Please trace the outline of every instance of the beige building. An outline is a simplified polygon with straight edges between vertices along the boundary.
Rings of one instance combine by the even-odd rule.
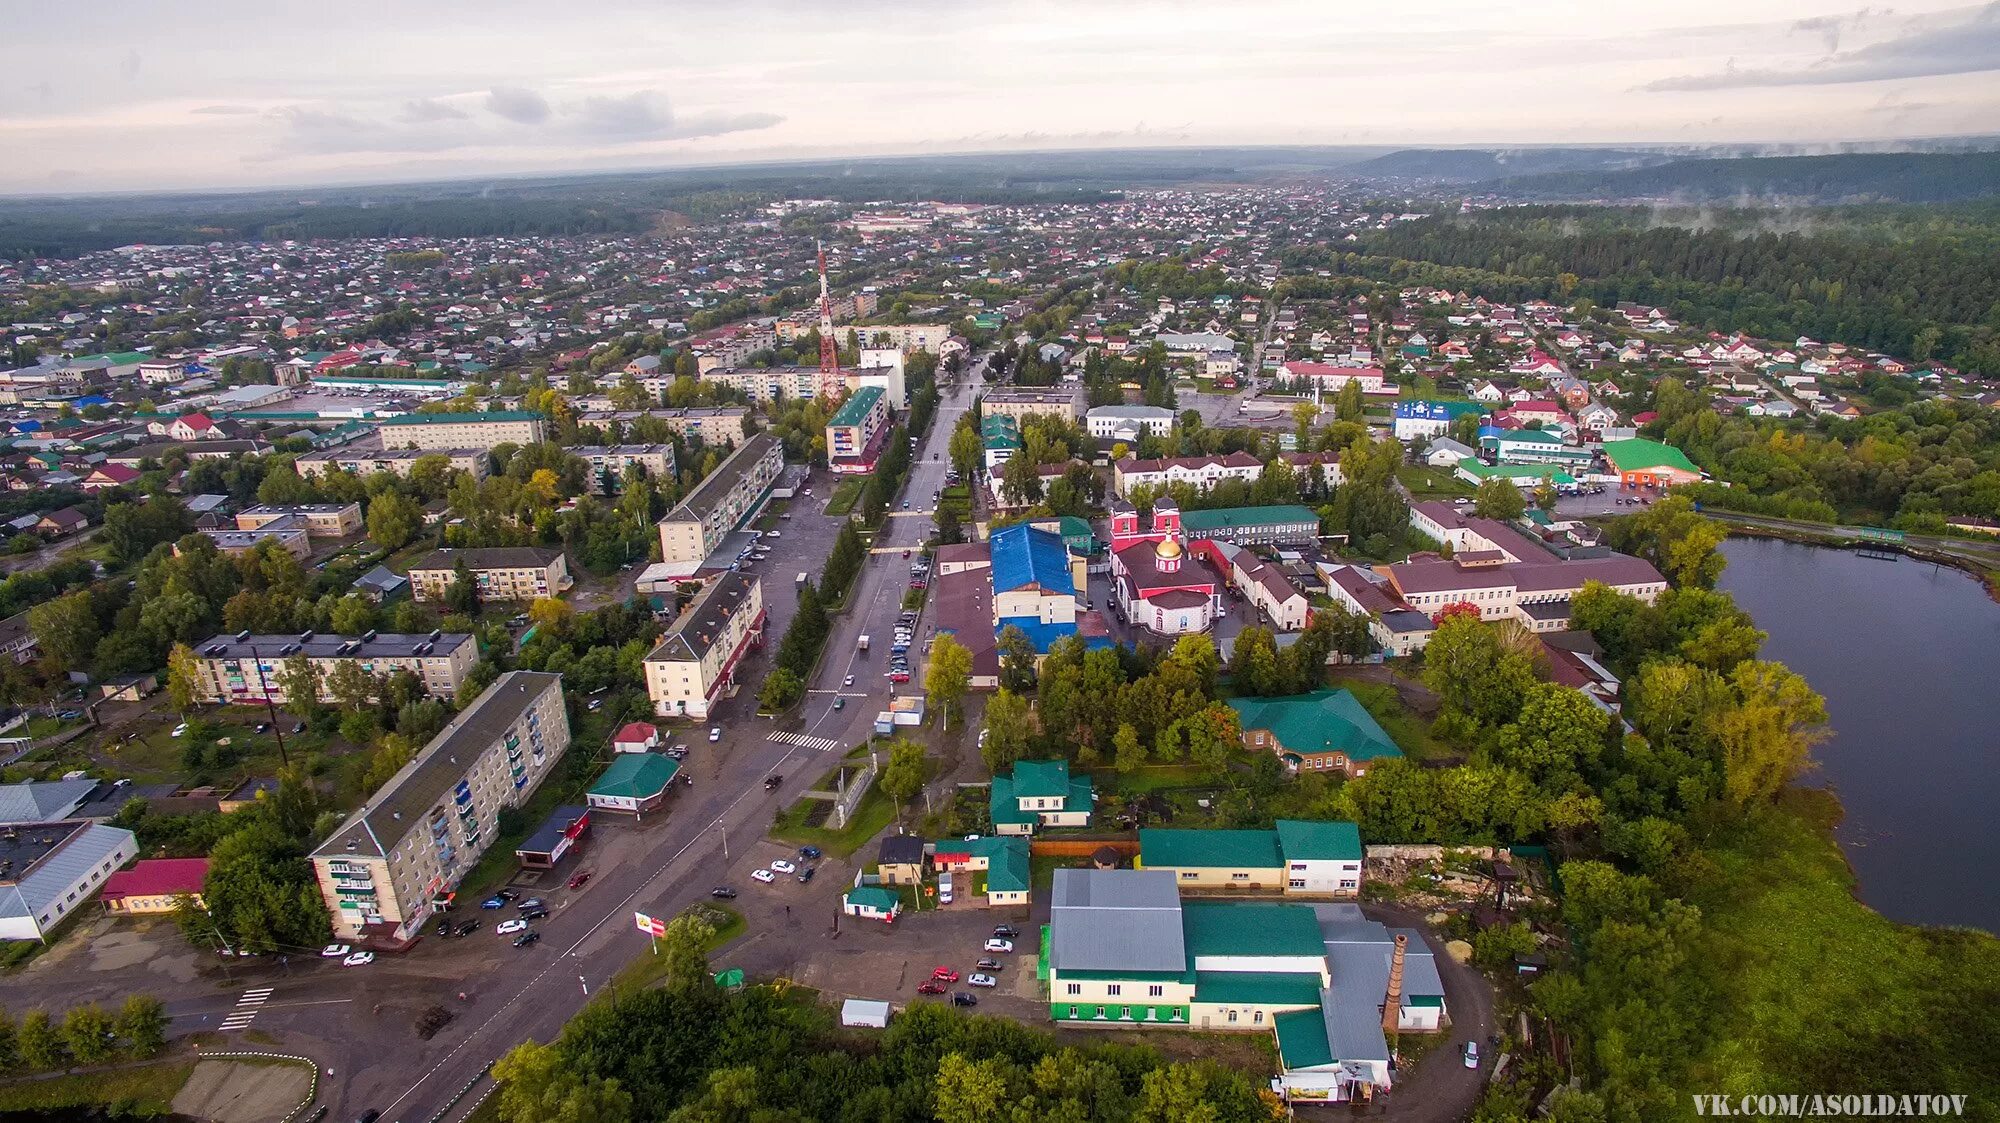
[[[377,429],[384,447],[434,450],[490,448],[503,443],[528,444],[546,440],[546,424],[541,414],[527,411],[489,411],[476,413],[410,414],[378,421]]]
[[[761,432],[748,438],[659,523],[663,562],[685,568],[696,566],[744,521],[783,470],[783,445],[773,433]]]
[[[331,504],[255,505],[235,515],[237,529],[245,531],[254,531],[295,519],[310,537],[342,537],[358,533],[363,525],[360,503]]]
[[[714,383],[747,395],[756,402],[767,403],[781,398],[795,400],[816,397],[821,374],[817,366],[742,367],[730,365],[704,368],[699,376],[702,381]]]
[[[744,434],[743,425],[750,412],[747,407],[698,407],[639,410],[594,410],[580,413],[579,425],[607,427],[614,423],[630,425],[642,416],[661,420],[675,433],[685,439],[697,437],[705,444],[713,446],[727,445],[741,440]]]
[[[745,656],[761,640],[765,619],[759,579],[730,571],[711,582],[668,629],[643,664],[648,694],[658,716],[706,719],[717,701],[735,692],[735,672]]]
[[[618,445],[582,445],[569,447],[567,451],[583,459],[589,464],[593,481],[598,489],[608,494],[622,489],[626,468],[637,464],[647,477],[655,479],[671,478],[676,471],[675,450],[673,444],[622,444]]]
[[[194,647],[197,664],[197,699],[204,702],[246,704],[270,701],[282,704],[288,697],[279,673],[287,659],[303,653],[318,673],[318,696],[323,703],[336,701],[329,687],[329,675],[338,663],[353,662],[378,682],[403,669],[417,676],[429,695],[452,698],[478,660],[477,643],[467,634],[381,634],[373,632],[357,637],[313,634],[239,634],[214,636]]]
[[[471,870],[499,834],[498,817],[503,810],[525,804],[571,741],[559,675],[516,670],[500,677],[347,820],[311,855],[321,894],[331,914],[337,940],[376,939],[392,945],[408,942]]]
[[[1079,396],[1070,389],[996,389],[987,392],[981,399],[982,416],[1010,416],[1020,422],[1037,415],[1054,417],[1073,423],[1082,417]]]
[[[214,528],[205,528],[200,532],[215,543],[218,552],[233,557],[247,553],[265,539],[275,540],[287,553],[302,561],[310,555],[311,550],[308,535],[302,524],[294,520],[281,520],[251,531]]]
[[[468,472],[475,481],[484,480],[490,474],[491,456],[487,448],[439,449],[416,449],[358,448],[350,446],[338,449],[307,453],[296,459],[295,468],[303,478],[316,478],[332,471],[343,471],[362,477],[384,472],[407,478],[418,462],[429,457],[444,457],[452,470]]]
[[[573,585],[565,555],[560,549],[532,547],[438,549],[412,564],[407,574],[416,601],[442,601],[456,576],[457,563],[463,560],[471,573],[481,600],[522,601],[558,595]]]

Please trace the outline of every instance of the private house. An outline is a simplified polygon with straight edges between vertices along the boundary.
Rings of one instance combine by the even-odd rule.
[[[1274,752],[1293,771],[1338,771],[1351,778],[1364,776],[1373,760],[1402,756],[1401,750],[1350,691],[1321,689],[1307,694],[1267,698],[1234,697],[1228,702],[1238,715],[1245,746],[1254,750]]]
[[[35,522],[34,530],[38,533],[50,538],[58,538],[77,533],[87,528],[89,524],[87,516],[73,507],[67,507],[45,513]]]
[[[919,836],[898,834],[885,836],[878,846],[877,875],[885,885],[920,885],[923,879],[925,864],[926,844]]]
[[[858,886],[847,891],[843,897],[842,911],[845,915],[891,923],[899,916],[902,908],[900,896],[892,890],[874,886]]]
[[[197,908],[202,906],[201,895],[209,863],[207,858],[141,859],[130,868],[110,874],[98,896],[108,912],[125,915],[153,915],[173,912],[180,897],[187,896]]]
[[[1363,850],[1355,823],[1279,820],[1272,830],[1192,830],[1146,829],[1140,831],[1140,855],[1135,868],[1173,870],[1180,892],[1265,893],[1299,897],[1357,897],[1361,888]]]
[[[1017,761],[1011,776],[994,776],[988,801],[995,831],[1002,835],[1031,835],[1039,827],[1089,827],[1094,805],[1093,781],[1086,775],[1071,775],[1067,761]]]
[[[983,836],[974,838],[937,841],[929,847],[933,866],[939,871],[962,872],[972,875],[960,899],[983,894],[989,906],[1028,905],[1030,898],[1030,851],[1028,838],[1020,837]]]
[[[592,809],[629,813],[639,818],[659,808],[679,770],[679,762],[658,753],[619,753],[585,795],[587,806]]]
[[[661,746],[658,728],[645,722],[632,722],[621,728],[612,738],[612,747],[615,753],[641,753],[650,751]]]

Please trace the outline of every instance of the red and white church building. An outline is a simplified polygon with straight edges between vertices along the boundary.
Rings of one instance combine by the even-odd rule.
[[[1136,507],[1121,500],[1112,502],[1110,555],[1113,595],[1123,618],[1130,623],[1162,635],[1174,636],[1207,632],[1220,613],[1223,579],[1207,561],[1188,550],[1177,504],[1162,497],[1153,502],[1150,530],[1141,531]]]

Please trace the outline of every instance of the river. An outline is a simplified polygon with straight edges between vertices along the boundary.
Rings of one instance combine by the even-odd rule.
[[[1988,709],[2000,688],[2000,609],[1977,581],[1960,571],[1906,558],[1884,560],[1848,551],[1740,536],[1723,545],[1729,564],[1719,582],[1770,636],[1762,652],[1804,675],[1826,700],[1833,736],[1814,751],[1820,767],[1803,780],[1835,790],[1847,813],[1836,835],[1858,876],[1860,897],[1880,913],[1908,923],[1969,925],[2000,933],[2000,896],[1991,883],[2000,855],[2000,724]]]

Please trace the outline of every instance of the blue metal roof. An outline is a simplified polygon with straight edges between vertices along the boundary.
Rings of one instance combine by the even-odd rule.
[[[990,540],[993,588],[997,593],[1036,585],[1048,593],[1073,595],[1077,592],[1070,572],[1068,548],[1060,535],[1024,524],[1017,524],[994,533]]]

